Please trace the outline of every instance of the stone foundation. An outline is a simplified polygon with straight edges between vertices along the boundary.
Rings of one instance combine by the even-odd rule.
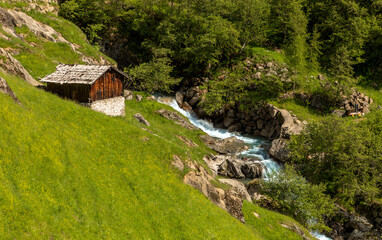
[[[120,97],[110,98],[108,99],[96,101],[90,104],[90,108],[95,111],[103,113],[110,116],[125,116],[125,101],[124,97]]]

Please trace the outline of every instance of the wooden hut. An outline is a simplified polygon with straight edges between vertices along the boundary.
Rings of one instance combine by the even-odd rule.
[[[61,64],[56,67],[55,72],[43,78],[40,82],[47,83],[47,90],[55,93],[62,97],[71,99],[80,102],[89,102],[121,96],[123,92],[123,83],[129,78],[126,74],[114,67],[110,66],[88,65],[71,65]]]

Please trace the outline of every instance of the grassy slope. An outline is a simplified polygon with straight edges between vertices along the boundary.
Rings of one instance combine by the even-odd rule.
[[[182,182],[182,177],[188,170],[181,173],[173,169],[170,164],[173,154],[178,154],[184,159],[193,159],[202,164],[202,155],[212,152],[199,140],[200,131],[189,131],[153,113],[155,109],[167,107],[152,101],[146,101],[142,103],[128,102],[126,111],[127,117],[111,118],[84,108],[40,90],[32,88],[20,79],[0,72],[0,76],[5,78],[22,102],[24,107],[14,104],[9,97],[0,93],[0,120],[2,127],[0,133],[0,239],[39,239],[43,238],[68,239],[231,239],[301,239],[296,234],[280,227],[275,219],[283,219],[287,217],[265,210],[260,210],[254,205],[246,203],[243,209],[249,224],[244,225],[214,205],[200,193]],[[53,71],[58,62],[69,63],[81,63],[79,55],[75,53],[65,44],[48,42],[32,34],[24,26],[16,30],[25,36],[25,42],[15,37],[8,41],[0,39],[0,47],[10,47],[20,52],[15,56],[34,77],[42,77]],[[68,40],[80,46],[80,52],[98,59],[102,54],[87,42],[83,33],[73,24],[56,16],[30,12],[32,17],[53,27]],[[138,112],[142,113],[152,125],[149,129],[158,135],[157,137],[142,129],[142,125],[130,116]],[[199,147],[189,148],[174,135],[185,136],[197,143]],[[252,219],[253,207],[258,212],[264,211],[262,219]],[[286,222],[294,222],[291,218]],[[273,233],[269,228],[277,230]]]
[[[81,55],[73,51],[69,45],[65,43],[56,43],[48,41],[42,37],[36,36],[25,26],[16,29],[17,33],[23,36],[23,40],[13,36],[7,33],[0,28],[0,33],[1,33],[9,38],[9,41],[0,37],[0,47],[5,48],[12,48],[20,53],[13,56],[19,60],[34,78],[39,79],[53,72],[57,64],[61,63],[72,64],[82,64]],[[72,23],[66,20],[52,14],[44,14],[37,12],[26,12],[36,20],[52,27],[58,32],[62,34],[65,39],[79,46],[78,51],[89,57],[99,60],[101,55],[112,63],[116,63],[113,60],[107,57],[100,52],[97,47],[93,46],[87,42],[85,34],[76,26]],[[0,6],[4,6],[4,4],[0,4]]]
[[[151,112],[164,106],[151,100],[141,103],[129,102],[127,106],[127,117],[111,118],[31,87],[18,78],[0,74],[6,78],[12,88],[25,106],[17,106],[8,96],[0,94],[0,120],[2,127],[0,134],[0,235],[1,239],[19,238],[94,239],[106,238],[110,239],[133,238],[140,239],[300,239],[297,235],[278,226],[276,219],[285,219],[285,216],[261,209],[246,202],[244,209],[248,223],[244,225],[214,205],[200,193],[182,182],[182,174],[171,168],[170,164],[173,154],[178,154],[184,158],[189,157],[196,160],[209,151],[198,139],[199,131],[189,131]],[[138,111],[151,122],[150,130],[159,135],[157,137],[142,129],[142,125],[130,116]],[[197,142],[200,146],[192,150],[173,135],[185,136]],[[258,221],[251,218],[251,211],[259,212],[264,217]],[[143,141],[146,136],[149,140]]]

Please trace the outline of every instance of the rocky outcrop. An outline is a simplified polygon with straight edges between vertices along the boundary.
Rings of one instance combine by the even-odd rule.
[[[179,106],[186,110],[190,110],[190,106],[199,118],[208,118],[213,122],[215,127],[228,129],[228,131],[265,137],[269,139],[284,138],[288,139],[291,135],[298,134],[303,128],[304,124],[285,110],[276,108],[275,106],[266,103],[261,104],[253,109],[245,111],[241,110],[239,106],[235,108],[224,109],[212,116],[208,116],[199,103],[202,102],[207,91],[205,89],[201,89],[197,86],[194,86],[187,89],[176,92],[176,100]]]
[[[335,215],[332,219],[328,220],[327,225],[333,230],[327,235],[334,239],[362,240],[382,240],[382,229],[380,225],[374,224],[369,220],[365,217],[357,214],[350,213],[344,208],[339,207]]]
[[[201,135],[200,138],[208,147],[212,149],[221,154],[235,155],[246,150],[248,150],[248,146],[247,145],[244,141],[240,140],[235,137],[231,137],[224,139],[220,139],[212,137],[208,135]]]
[[[271,147],[269,151],[270,156],[284,163],[290,160],[290,151],[288,148],[288,140],[286,139],[280,138],[272,141],[272,143]]]
[[[229,155],[206,155],[203,159],[211,170],[213,172],[214,176],[219,175],[225,177],[236,179],[248,179],[261,178],[263,173],[264,166],[262,164],[258,159],[252,158],[241,157]]]
[[[3,30],[14,37],[24,39],[24,34],[17,34],[16,28],[20,27],[25,26],[35,35],[44,39],[48,41],[55,42],[65,43],[69,45],[73,51],[80,55],[82,61],[88,64],[95,65],[103,65],[110,64],[106,59],[101,56],[99,60],[89,57],[85,56],[82,52],[78,51],[79,46],[68,41],[61,34],[51,27],[45,24],[39,22],[35,20],[24,12],[8,9],[0,8],[0,21]]]
[[[373,99],[372,99],[364,94],[355,90],[354,89],[352,93],[350,96],[346,97],[344,95],[342,103],[340,104],[341,108],[345,110],[347,114],[351,113],[352,112],[356,112],[356,110],[365,114],[369,113],[370,111],[369,109],[371,104],[373,103]]]
[[[190,130],[194,130],[197,128],[187,121],[188,120],[179,115],[177,112],[171,111],[165,109],[161,109],[156,111],[157,114],[161,115],[161,116],[173,121],[177,124],[182,126]]]
[[[22,65],[22,64],[4,49],[0,47],[0,57],[1,55],[0,62],[0,68],[5,72],[9,74],[18,76],[23,79],[28,83],[32,85],[33,86],[42,86],[42,84],[41,84],[34,79]]]
[[[21,103],[9,86],[6,81],[2,78],[0,76],[0,92],[10,96],[14,101],[20,105],[21,105]]]
[[[244,184],[236,180],[232,179],[219,179],[219,181],[231,187],[232,190],[239,194],[240,198],[244,199],[250,202],[252,202],[252,200]]]
[[[172,166],[173,166],[180,171],[183,172],[184,168],[184,165],[182,161],[178,155],[173,155],[173,161],[171,162]]]
[[[202,167],[194,163],[188,162],[187,164],[190,170],[190,172],[184,176],[184,183],[185,183],[200,191],[209,199],[215,204],[226,211],[234,217],[244,223],[245,221],[244,216],[242,212],[243,199],[247,197],[245,194],[236,192],[235,187],[233,187],[227,190],[226,191],[213,185],[212,182],[216,180]]]

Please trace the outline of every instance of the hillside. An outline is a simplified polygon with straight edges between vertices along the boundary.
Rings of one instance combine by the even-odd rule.
[[[183,183],[183,176],[191,170],[186,167],[182,173],[172,167],[173,155],[178,155],[184,161],[195,161],[201,165],[203,156],[212,152],[199,139],[200,131],[190,131],[154,113],[158,109],[169,108],[154,101],[146,100],[142,102],[127,102],[126,117],[109,117],[53,95],[28,84],[52,72],[58,63],[115,63],[87,42],[84,34],[73,24],[53,14],[33,11],[26,14],[4,8],[0,8],[4,20],[14,16],[16,21],[1,22],[0,46],[4,51],[0,66],[0,77],[4,78],[23,105],[16,104],[11,97],[0,93],[0,179],[0,239],[237,239],[302,239],[299,235],[280,226],[281,222],[287,225],[298,225],[293,219],[246,202],[243,207],[246,224],[240,222],[212,203],[200,192]],[[139,112],[151,123],[151,127],[145,127],[131,116]],[[184,136],[196,143],[197,147],[193,148],[186,145],[176,135]],[[13,7],[6,3],[2,3],[2,7]],[[260,214],[260,219],[256,218],[253,212]]]

